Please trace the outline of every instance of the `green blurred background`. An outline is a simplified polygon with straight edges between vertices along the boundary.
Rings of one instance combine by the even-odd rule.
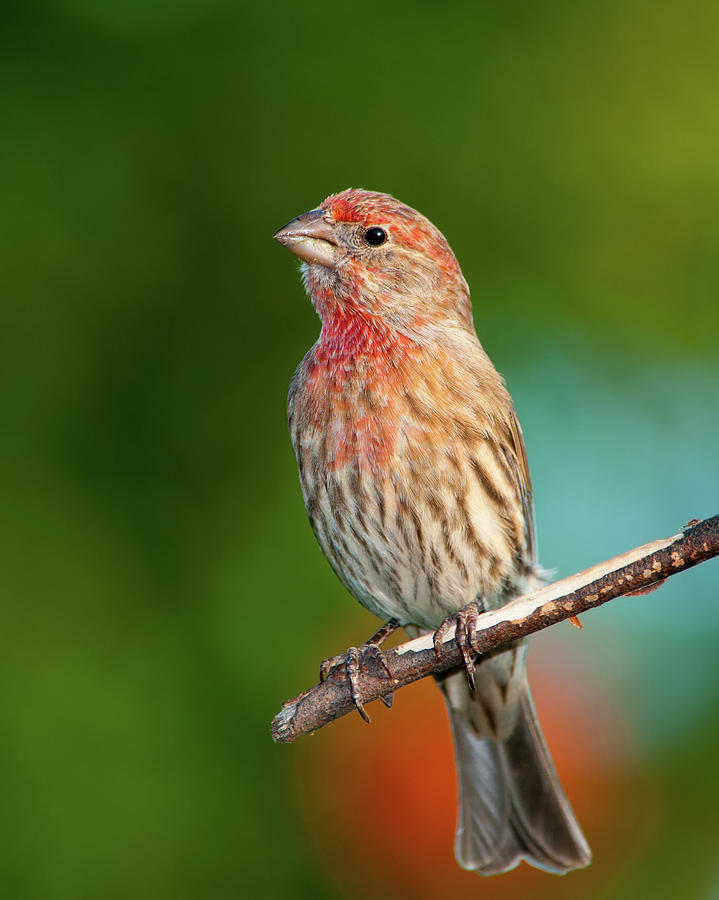
[[[407,689],[369,728],[349,718],[289,748],[272,745],[267,726],[283,700],[313,682],[318,660],[368,636],[376,623],[345,594],[316,547],[304,514],[284,417],[286,386],[319,329],[297,277],[296,261],[270,239],[276,227],[348,185],[389,191],[419,209],[446,233],[472,286],[478,332],[515,396],[533,467],[541,561],[564,575],[719,511],[719,331],[719,8],[711,0],[433,4],[425,2],[247,4],[216,0],[6,0],[0,15],[1,430],[0,895],[10,898],[398,897],[441,897],[450,882],[453,896],[718,897],[719,566],[711,561],[645,598],[622,599],[586,617],[582,634],[563,625],[536,639],[532,661],[538,705],[565,784],[596,853],[592,868],[562,880],[527,870],[488,882],[456,870],[451,857],[455,791],[447,726],[431,685]]]

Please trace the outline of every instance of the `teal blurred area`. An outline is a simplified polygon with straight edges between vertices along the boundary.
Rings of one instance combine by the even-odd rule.
[[[719,264],[719,139],[717,42],[719,10],[715,3],[587,2],[342,5],[326,2],[246,4],[220,0],[8,0],[0,12],[1,364],[0,548],[3,624],[0,634],[0,879],[2,897],[41,900],[73,898],[327,897],[398,896],[411,881],[415,897],[443,896],[438,871],[458,896],[717,897],[719,563],[709,562],[648,596],[622,599],[586,617],[583,633],[561,626],[534,640],[537,701],[563,778],[596,853],[591,869],[561,880],[526,870],[488,883],[453,869],[451,833],[455,791],[446,724],[432,694],[410,689],[368,729],[347,719],[289,748],[271,744],[268,723],[283,700],[314,681],[318,660],[370,635],[376,623],[345,594],[316,547],[303,510],[283,413],[288,378],[319,330],[290,256],[270,239],[276,227],[348,185],[387,190],[422,211],[447,234],[472,288],[478,332],[516,399],[534,476],[541,561],[562,576],[719,511]]]

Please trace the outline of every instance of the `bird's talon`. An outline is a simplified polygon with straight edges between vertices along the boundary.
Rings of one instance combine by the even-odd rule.
[[[433,638],[434,653],[437,659],[441,659],[442,646],[446,635],[454,624],[454,617],[446,617],[435,632]]]
[[[448,616],[443,620],[433,637],[435,655],[439,658],[442,644],[445,636],[453,627],[455,631],[455,640],[460,651],[470,691],[475,692],[475,669],[474,658],[478,616],[478,606],[476,602],[460,610],[456,614]]]
[[[477,633],[477,617],[476,614],[469,617],[466,634],[467,634],[467,643],[473,650],[475,645]]]
[[[351,698],[358,711],[364,720],[369,723],[370,719],[364,707],[359,688],[360,665],[362,657],[368,656],[374,658],[382,667],[389,681],[393,683],[393,677],[388,665],[385,655],[379,646],[386,637],[399,627],[400,622],[396,619],[391,619],[374,635],[360,647],[350,647],[346,653],[326,659],[320,664],[320,683],[324,682],[331,669],[340,664],[344,663],[349,684]],[[380,698],[386,707],[391,707],[393,702],[393,694],[391,690]]]
[[[462,654],[466,677],[469,686],[472,693],[475,693],[475,668],[474,663],[470,654],[466,648],[462,648]]]
[[[390,681],[393,677],[389,667],[384,653],[377,644],[366,642],[361,649],[366,653],[374,658],[379,662]]]
[[[319,676],[319,683],[322,684],[326,679],[330,671],[339,664],[345,662],[345,655],[340,655],[327,658],[322,661],[320,665]]]
[[[355,703],[357,710],[363,719],[367,724],[371,724],[371,720],[369,716],[365,710],[364,706],[362,702],[359,698],[355,697],[353,699]]]

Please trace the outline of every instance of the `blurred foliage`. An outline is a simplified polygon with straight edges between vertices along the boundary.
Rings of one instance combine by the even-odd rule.
[[[472,287],[479,334],[511,386],[524,424],[534,475],[543,562],[565,573],[678,528],[686,518],[717,513],[719,224],[718,9],[714,3],[568,2],[443,5],[407,0],[371,7],[318,2],[251,5],[219,0],[7,0],[0,12],[0,145],[2,253],[0,556],[3,578],[0,882],[9,898],[190,898],[255,892],[264,897],[359,897],[388,866],[370,837],[383,823],[358,812],[354,766],[341,766],[344,722],[298,747],[273,747],[267,725],[283,698],[311,682],[319,659],[369,635],[375,623],[347,597],[322,559],[306,523],[284,421],[285,386],[319,328],[286,253],[269,239],[278,225],[350,184],[389,191],[422,211],[447,233]],[[538,640],[534,661],[545,684],[561,659],[576,673],[585,717],[560,721],[549,740],[569,760],[580,720],[590,731],[595,711],[609,702],[611,728],[633,738],[610,765],[615,802],[593,807],[598,781],[587,777],[572,796],[598,852],[591,870],[560,882],[527,870],[491,884],[504,893],[577,891],[596,897],[707,897],[719,884],[716,860],[717,753],[716,564],[710,563],[650,597],[618,602],[591,617],[582,636],[560,631]],[[451,761],[422,769],[423,745],[403,741],[415,797],[430,785],[453,816]],[[395,789],[403,774],[383,775],[386,717],[361,738],[376,756],[359,800]],[[422,732],[423,706],[399,697],[391,716]],[[342,850],[331,824],[338,815],[358,826]],[[422,873],[423,857],[406,844],[401,869]],[[455,895],[473,895],[486,885],[460,873]],[[419,806],[417,835],[432,827],[432,808]],[[452,868],[450,832],[436,856]],[[551,713],[553,688],[537,696]]]

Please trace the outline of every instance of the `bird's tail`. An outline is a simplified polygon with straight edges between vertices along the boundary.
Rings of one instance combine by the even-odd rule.
[[[590,864],[591,852],[562,789],[538,724],[525,674],[521,671],[517,692],[510,707],[505,703],[499,718],[491,713],[487,722],[489,697],[482,695],[483,683],[478,681],[476,694],[471,694],[462,671],[444,679],[440,684],[450,712],[458,772],[459,808],[455,849],[457,860],[462,867],[488,876],[513,869],[523,859],[532,865],[550,872],[561,874]],[[487,732],[492,724],[496,738]]]

